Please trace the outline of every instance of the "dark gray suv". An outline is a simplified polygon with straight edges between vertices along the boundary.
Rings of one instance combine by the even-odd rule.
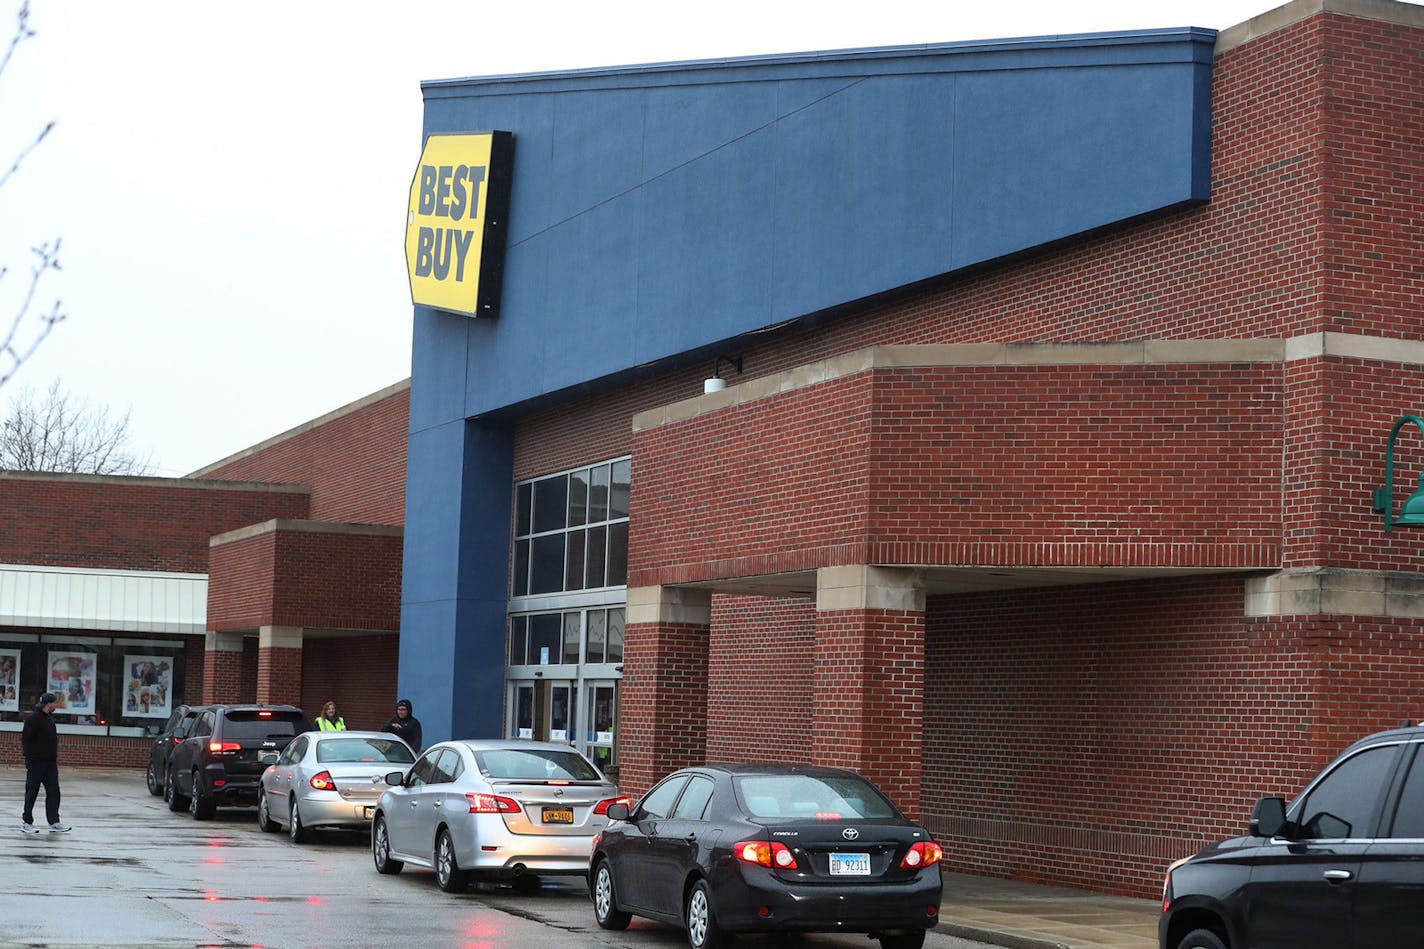
[[[1288,807],[1282,798],[1262,798],[1255,806],[1247,835],[1218,843],[1168,868],[1158,942],[1163,949],[1359,949],[1419,945],[1424,923],[1424,727],[1407,727],[1374,734],[1355,743],[1316,776]]]
[[[296,736],[312,728],[303,710],[293,705],[243,705],[215,705],[201,709],[185,738],[171,750],[163,791],[169,809],[176,811],[187,809],[196,820],[210,819],[218,806],[256,806],[258,798],[259,778]]]

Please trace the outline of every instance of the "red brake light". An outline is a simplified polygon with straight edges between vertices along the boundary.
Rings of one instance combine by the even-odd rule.
[[[933,841],[926,841],[913,844],[900,863],[900,869],[919,869],[933,865],[940,862],[943,856],[942,847]]]
[[[475,814],[488,813],[519,813],[521,809],[518,803],[506,797],[480,793],[467,793],[465,796],[469,804],[469,813]]]
[[[816,820],[821,821],[839,821],[842,819],[842,815],[837,812],[817,812],[815,816]]]
[[[322,771],[311,778],[309,783],[312,788],[318,790],[335,790],[337,789],[333,779],[328,771]]]
[[[790,850],[783,844],[779,842],[753,841],[743,841],[735,844],[733,850],[737,857],[742,861],[770,868],[783,869],[798,869],[799,865]]]
[[[620,803],[625,805],[631,807],[631,799],[626,796],[602,800],[594,807],[593,815],[606,815],[609,806]]]
[[[241,744],[234,742],[226,742],[210,741],[208,745],[208,750],[212,753],[221,754],[237,752],[241,750]]]
[[[273,712],[267,711],[260,711],[257,713],[259,718],[270,718]]]

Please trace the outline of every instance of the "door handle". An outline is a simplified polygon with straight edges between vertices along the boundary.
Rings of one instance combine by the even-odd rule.
[[[1351,871],[1340,869],[1330,869],[1323,872],[1322,878],[1328,882],[1333,883],[1338,883],[1352,880],[1354,875]]]
[[[442,802],[436,801],[433,805],[434,808],[442,808]]]
[[[408,804],[411,808],[415,808],[418,806],[418,802],[414,801],[412,801]]]
[[[691,840],[696,840],[697,836],[696,832],[689,832],[686,839]]]

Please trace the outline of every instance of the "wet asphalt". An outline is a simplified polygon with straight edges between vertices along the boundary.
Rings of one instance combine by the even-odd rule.
[[[196,822],[186,813],[170,813],[161,798],[149,796],[140,770],[65,769],[61,762],[62,819],[74,827],[72,833],[27,835],[19,830],[25,773],[18,767],[0,767],[0,856],[0,946],[308,947],[399,946],[534,949],[541,947],[685,947],[682,931],[639,919],[622,934],[598,930],[582,878],[551,878],[531,891],[479,883],[463,894],[442,894],[428,871],[409,869],[396,876],[381,876],[373,869],[366,835],[347,832],[318,833],[314,842],[295,846],[283,835],[258,831],[253,808],[219,810],[213,821]],[[875,949],[879,944],[857,935],[796,938],[742,937],[737,944],[749,947],[801,946],[811,949]],[[932,932],[926,946],[935,949],[971,949],[985,945]],[[35,812],[43,827],[43,797]]]

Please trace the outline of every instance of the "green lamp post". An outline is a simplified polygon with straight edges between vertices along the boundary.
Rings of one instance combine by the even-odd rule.
[[[1424,435],[1424,419],[1414,415],[1401,416],[1394,424],[1387,441],[1385,486],[1373,492],[1373,512],[1383,515],[1386,533],[1397,527],[1424,527],[1424,472],[1420,476],[1418,487],[1405,501],[1398,517],[1393,517],[1393,468],[1395,440],[1400,430],[1407,424],[1413,423]]]

